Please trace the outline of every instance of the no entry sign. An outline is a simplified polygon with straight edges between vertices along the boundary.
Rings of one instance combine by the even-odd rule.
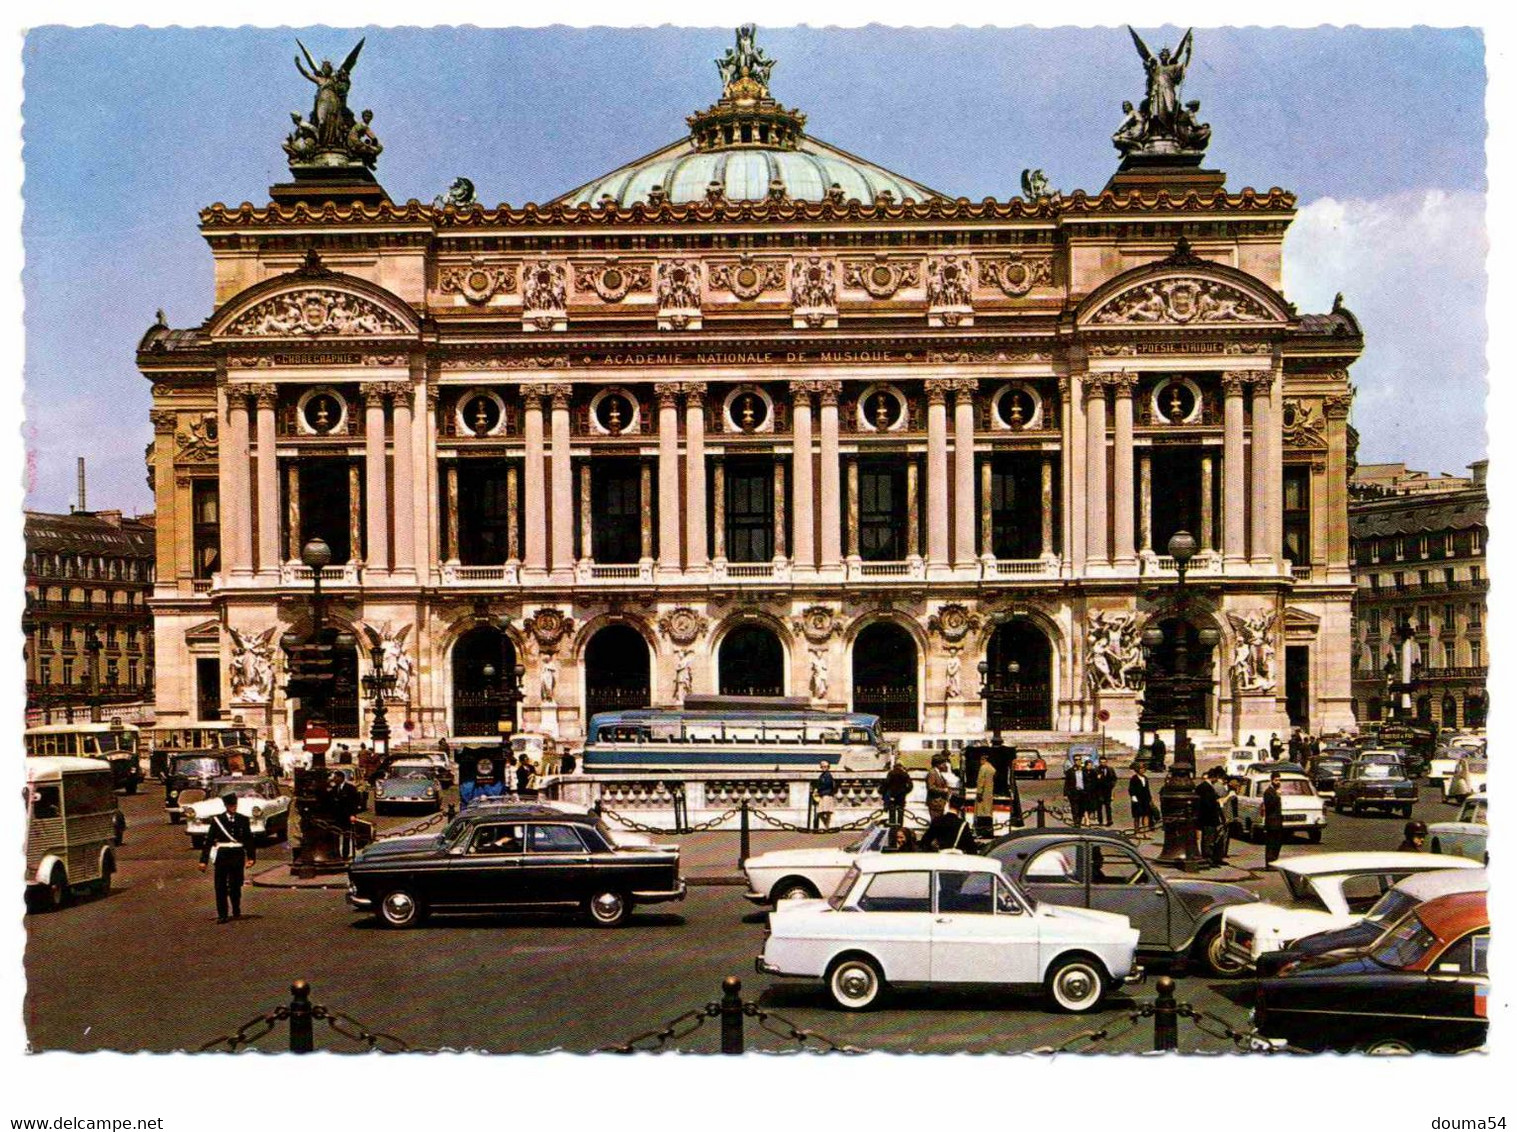
[[[305,727],[304,738],[304,746],[306,751],[313,754],[323,754],[329,749],[331,741],[330,731],[325,724],[314,722],[308,722]]]

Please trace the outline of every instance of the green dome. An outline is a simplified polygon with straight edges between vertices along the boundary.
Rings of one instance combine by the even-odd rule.
[[[737,46],[716,62],[725,87],[718,103],[687,118],[691,135],[558,197],[553,204],[596,206],[607,200],[623,207],[650,200],[656,189],[670,203],[689,203],[707,200],[714,182],[728,201],[759,201],[779,194],[790,200],[816,202],[838,194],[844,199],[872,203],[885,192],[897,202],[942,197],[935,191],[804,133],[805,115],[781,105],[770,96],[767,84],[774,63],[754,43],[752,25],[737,29]]]

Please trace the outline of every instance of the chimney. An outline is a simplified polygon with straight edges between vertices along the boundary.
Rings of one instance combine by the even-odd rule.
[[[1487,473],[1488,460],[1481,460],[1468,465],[1471,472],[1474,485],[1479,486],[1485,486]]]
[[[77,511],[82,512],[87,512],[86,480],[86,464],[84,456],[79,456],[77,462],[78,498]]]

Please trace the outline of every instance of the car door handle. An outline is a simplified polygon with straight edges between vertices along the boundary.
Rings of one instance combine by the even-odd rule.
[[[938,917],[935,922],[941,924],[953,923],[953,917],[944,917]]]

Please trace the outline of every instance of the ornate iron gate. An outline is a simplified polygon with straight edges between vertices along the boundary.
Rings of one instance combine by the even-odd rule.
[[[587,685],[586,707],[587,719],[597,713],[648,707],[651,702],[649,683],[636,681],[626,682],[601,682]]]
[[[1043,731],[1052,730],[1051,689],[1048,683],[1019,683],[996,690],[991,694],[987,709],[990,728],[1011,731]]]
[[[907,683],[856,685],[854,691],[854,709],[858,712],[879,715],[884,730],[894,732],[913,732],[919,730],[918,703],[918,693],[915,681]]]

